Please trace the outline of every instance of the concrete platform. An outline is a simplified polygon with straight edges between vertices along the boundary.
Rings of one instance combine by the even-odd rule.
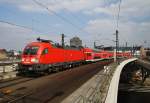
[[[61,103],[92,103],[97,102],[97,103],[104,100],[105,96],[104,96],[106,93],[109,86],[109,84],[107,87],[106,83],[108,83],[107,79],[106,79],[109,75],[107,74],[109,74],[111,70],[110,71],[111,67],[109,66],[104,66],[104,69],[103,70],[99,72],[95,75],[89,80],[85,83],[79,88],[63,100]]]
[[[4,73],[11,72],[16,70],[16,65],[18,64],[14,65],[16,64],[12,65],[0,66],[0,73]]]
[[[2,80],[6,79],[15,78],[16,76],[17,71],[12,71],[14,72],[1,73],[0,74],[0,80]]]
[[[2,80],[16,77],[16,73],[17,73],[16,69],[18,65],[16,64],[12,64],[10,65],[0,66],[0,80]]]
[[[115,78],[114,77],[115,73],[118,81],[119,81],[120,74],[119,74],[117,70],[121,68],[121,69],[128,63],[136,60],[136,58],[132,59],[126,60],[118,64],[119,63],[113,63],[108,66],[104,66],[104,68],[103,70],[99,72],[84,84],[79,88],[71,94],[65,99],[60,103],[107,103],[117,103],[111,101],[111,96],[114,100],[118,96],[113,94],[118,92],[117,91],[115,87],[116,86],[118,86],[117,82],[112,81],[117,79]],[[110,91],[115,91],[114,93]],[[114,85],[115,82],[115,86]]]

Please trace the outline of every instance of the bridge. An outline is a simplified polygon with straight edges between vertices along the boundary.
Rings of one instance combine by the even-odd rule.
[[[98,73],[86,83],[76,91],[73,93],[68,97],[64,100],[63,101],[62,103],[119,103],[117,102],[118,100],[119,84],[121,77],[121,75],[126,66],[130,64],[138,65],[138,66],[142,67],[142,72],[144,75],[142,79],[141,80],[142,82],[144,77],[145,78],[146,75],[149,75],[150,63],[140,60],[136,58],[132,58],[132,59],[125,60],[119,63],[114,63],[108,66],[105,66],[103,71],[101,71]],[[133,69],[133,71],[140,70],[138,69]],[[128,68],[126,69],[130,69],[132,68]]]
[[[132,89],[132,91],[137,90],[137,88],[132,88],[133,84],[135,87],[135,85],[141,88],[145,88],[143,85],[147,79],[150,73],[149,71],[150,69],[150,63],[146,61],[141,60],[137,58],[130,58],[132,59],[123,60],[119,62],[115,62],[111,64],[107,65],[104,66],[102,70],[99,71],[87,81],[82,85],[72,92],[68,92],[70,93],[69,95],[65,95],[62,100],[60,99],[62,103],[118,103],[118,96],[119,90],[127,91]],[[18,98],[11,101],[10,103],[16,103],[17,100],[19,103],[23,103],[19,101],[21,100],[23,100],[24,103],[28,103],[29,98],[26,97],[30,95],[33,94],[29,92],[29,94],[24,95]],[[8,64],[9,66],[13,64],[19,62],[17,61],[13,62],[7,62],[2,64]],[[58,87],[62,92],[62,88],[66,88],[70,86],[73,84],[69,84],[69,85],[65,87],[65,85],[60,88],[58,84]],[[59,101],[59,96],[63,95],[63,91],[61,94],[56,97]],[[148,87],[149,89],[148,84],[146,88],[141,90],[147,90]],[[74,85],[79,84],[81,83],[76,83],[80,81],[76,81]],[[13,86],[13,91],[15,87],[22,88],[18,86]],[[39,100],[37,101],[33,101],[37,103],[39,102]],[[84,80],[84,77],[81,76],[81,80],[83,78]],[[54,88],[56,88],[57,87],[55,84]],[[70,83],[72,82],[67,82],[66,80],[66,83]],[[56,98],[55,97],[50,98],[52,99]],[[96,66],[98,64],[94,64],[93,67],[94,65]],[[3,67],[4,67],[4,65],[0,65]],[[77,74],[79,79],[79,74]],[[89,70],[92,72],[92,69]],[[62,74],[64,73],[60,73],[58,74]],[[63,79],[64,81],[65,83],[65,79]],[[150,85],[150,81],[148,81],[149,83]],[[138,91],[140,90],[138,87]],[[50,103],[52,102],[48,102],[46,103]],[[88,67],[87,65],[86,69]],[[54,81],[54,79],[51,80]],[[31,84],[30,81],[29,84]],[[25,86],[24,83],[23,86]],[[64,90],[66,91],[68,89]],[[59,78],[61,77],[56,77]],[[73,77],[76,78],[77,78],[77,77]],[[71,81],[73,80],[72,78]],[[52,88],[53,90],[53,87],[51,87]],[[32,98],[31,96],[30,99]]]

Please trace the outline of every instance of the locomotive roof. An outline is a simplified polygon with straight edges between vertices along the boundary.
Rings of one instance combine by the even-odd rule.
[[[38,42],[32,42],[27,45],[28,46],[51,46],[55,48],[59,48],[66,49],[76,50],[80,50],[82,48],[78,48],[67,46],[64,47],[64,48],[60,45],[56,44],[53,44],[49,42],[42,42],[36,41]]]
[[[41,46],[48,45],[52,45],[50,43],[42,42],[32,42],[27,45],[29,46]]]

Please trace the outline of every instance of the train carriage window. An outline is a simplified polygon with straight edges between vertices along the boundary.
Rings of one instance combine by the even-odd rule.
[[[48,54],[48,48],[45,48],[42,53],[43,54],[41,55]]]

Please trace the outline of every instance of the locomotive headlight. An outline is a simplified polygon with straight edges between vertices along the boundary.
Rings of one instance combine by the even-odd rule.
[[[22,58],[21,61],[24,62],[25,60],[25,58]]]
[[[38,58],[33,58],[32,57],[31,62],[35,63],[38,63],[39,62]]]

